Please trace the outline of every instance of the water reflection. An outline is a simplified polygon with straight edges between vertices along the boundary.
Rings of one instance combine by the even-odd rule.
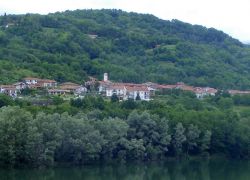
[[[220,160],[212,160],[208,161],[200,160],[194,160],[192,161],[170,161],[162,163],[143,163],[109,164],[103,164],[80,167],[66,167],[43,169],[22,169],[0,170],[0,179],[3,180],[70,180],[75,180],[79,179],[84,180],[154,180],[222,180],[250,180],[250,169],[249,162],[238,161]]]

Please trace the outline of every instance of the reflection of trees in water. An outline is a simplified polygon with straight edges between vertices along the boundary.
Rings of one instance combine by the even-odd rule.
[[[162,163],[157,162],[147,163],[137,163],[111,164],[93,165],[78,167],[70,167],[43,169],[25,169],[27,168],[16,170],[0,170],[1,180],[34,180],[32,179],[41,180],[75,180],[79,179],[84,180],[118,180],[116,179],[123,180],[218,180],[244,180],[249,178],[250,174],[250,162],[235,161],[223,160],[199,160],[175,161],[175,160]]]

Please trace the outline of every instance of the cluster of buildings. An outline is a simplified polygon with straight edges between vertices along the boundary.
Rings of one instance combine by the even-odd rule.
[[[150,100],[150,97],[151,93],[154,93],[154,89],[152,89],[145,84],[124,83],[120,83],[112,82],[108,80],[108,74],[104,72],[104,76],[103,80],[98,82],[99,86],[99,94],[101,94],[107,97],[111,97],[114,93],[120,100],[134,99],[134,100],[138,99],[148,101]]]
[[[58,85],[58,83],[54,80],[47,79],[43,79],[31,77],[26,77],[20,82],[15,83],[10,85],[0,85],[0,93],[3,93],[12,97],[17,97],[18,94],[21,93],[21,90],[28,89],[46,89],[48,93],[48,94],[53,95],[72,94],[79,95],[87,91],[87,90],[84,86],[77,84],[69,82],[63,83]]]
[[[196,96],[196,97],[200,99],[201,98],[205,97],[206,96],[215,96],[215,95],[218,91],[217,89],[209,87],[196,87],[187,85],[182,82],[180,82],[174,85],[160,85],[160,88],[163,89],[180,89],[185,91],[189,91],[193,92]]]
[[[177,89],[193,92],[197,98],[202,98],[206,96],[214,96],[218,90],[214,88],[208,87],[196,87],[187,85],[181,82],[173,85],[160,84],[149,82],[141,84],[129,83],[123,83],[113,82],[108,79],[108,74],[104,73],[103,81],[99,81],[91,76],[89,81],[85,82],[85,86],[71,82],[67,82],[59,84],[54,80],[29,77],[25,78],[20,82],[15,83],[11,85],[0,85],[0,93],[3,93],[13,97],[17,97],[21,90],[28,88],[29,89],[45,89],[49,95],[63,95],[67,94],[82,95],[88,91],[86,87],[90,87],[97,86],[93,89],[98,88],[98,93],[106,97],[111,97],[115,94],[120,100],[125,100],[132,99],[136,100],[138,99],[147,101],[151,100],[156,91],[172,90]],[[229,90],[228,92],[232,95],[240,94],[238,95],[250,94],[250,91]]]
[[[138,98],[139,99],[149,101],[151,97],[155,94],[155,90],[156,91],[166,90],[179,89],[193,92],[196,96],[198,98],[202,98],[206,96],[214,96],[218,90],[213,88],[207,87],[195,87],[187,85],[181,82],[174,85],[165,85],[149,82],[141,84],[127,83],[118,83],[112,82],[108,80],[108,74],[104,72],[104,77],[102,81],[99,81],[99,93],[102,94],[107,97],[111,97],[114,93],[121,100],[134,99],[134,100]]]

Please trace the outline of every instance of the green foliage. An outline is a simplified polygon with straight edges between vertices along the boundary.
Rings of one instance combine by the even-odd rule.
[[[151,15],[133,13],[129,13],[119,10],[77,10],[45,15],[32,14],[20,15],[9,15],[0,17],[0,83],[11,83],[17,81],[25,76],[36,76],[54,79],[60,82],[68,81],[81,82],[87,79],[88,75],[94,76],[100,78],[104,72],[109,72],[111,79],[116,81],[133,82],[141,82],[150,81],[162,83],[175,83],[181,81],[198,86],[208,86],[220,88],[229,88],[246,89],[250,87],[250,73],[249,62],[250,52],[249,47],[244,45],[237,40],[220,31],[211,28],[207,28],[182,22],[177,20],[167,21],[159,19]],[[7,28],[3,27],[9,23],[13,24]],[[93,91],[96,87],[90,87]]]
[[[246,159],[250,159],[250,121],[249,106],[238,106],[230,104],[230,106],[225,108],[223,103],[227,106],[229,101],[232,104],[234,97],[222,94],[219,94],[214,97],[208,97],[202,100],[198,100],[202,108],[196,108],[197,101],[188,94],[171,94],[161,95],[154,100],[148,102],[142,101],[113,102],[107,101],[100,97],[87,96],[82,99],[76,99],[69,101],[65,101],[46,106],[32,105],[24,100],[19,99],[14,101],[10,99],[11,103],[8,102],[3,105],[13,105],[0,107],[0,165],[16,166],[26,164],[36,166],[51,166],[58,163],[67,163],[82,164],[99,161],[103,161],[115,159],[123,161],[130,160],[162,160],[169,157],[196,156],[207,156],[219,153],[229,157]]]
[[[185,129],[182,124],[183,123],[178,123],[175,128],[175,131],[173,137],[173,145],[176,155],[179,156],[182,154],[183,150],[183,145],[187,138],[186,139],[185,133]]]
[[[136,108],[137,106],[136,102],[132,99],[128,99],[128,100],[122,102],[122,103],[121,107],[127,109],[131,109],[132,110]]]
[[[207,152],[205,151],[209,150],[210,145],[211,141],[211,135],[212,135],[211,131],[207,130],[207,132],[206,130],[202,138],[201,139],[201,151],[203,152]]]
[[[119,101],[119,100],[118,96],[116,94],[112,94],[111,98],[111,102],[114,102],[112,103],[117,102]]]
[[[36,163],[40,163],[43,165],[51,165],[54,163],[55,153],[56,150],[61,144],[63,133],[61,126],[61,116],[58,114],[47,115],[43,113],[39,113],[36,117],[33,122],[34,129],[36,129],[36,133],[35,138],[39,138],[38,139],[34,139],[34,141],[32,145],[31,150],[33,150],[33,158]]]
[[[230,98],[220,98],[220,100],[218,102],[219,107],[224,109],[228,109],[232,108],[233,104],[233,100]]]
[[[63,98],[62,98],[59,96],[55,96],[51,99],[53,100],[53,104],[58,105],[62,104],[64,102]]]
[[[14,103],[13,99],[11,97],[4,94],[0,93],[0,108],[4,106],[13,105]]]
[[[72,105],[70,106],[86,109],[98,109],[102,110],[104,108],[105,104],[105,103],[102,97],[86,96],[83,98],[71,99],[70,104]]]
[[[27,147],[28,143],[30,143],[28,138],[30,131],[30,124],[32,120],[32,115],[29,113],[17,107],[4,107],[0,109],[0,163],[12,166],[23,162],[25,163],[29,163],[29,150]]]
[[[237,95],[233,96],[233,98],[234,104],[239,105],[244,105],[249,106],[250,104],[250,95]]]
[[[62,129],[64,133],[63,138],[62,144],[58,151],[58,158],[67,162],[71,162],[79,164],[81,164],[85,162],[85,160],[94,159],[99,156],[100,150],[101,152],[103,142],[103,138],[98,130],[95,129],[93,125],[90,124],[90,123],[86,117],[76,117],[76,118],[68,116],[67,114],[63,114],[61,118],[62,118]]]
[[[186,139],[187,143],[186,144],[186,149],[187,153],[194,152],[195,152],[195,148],[197,148],[200,135],[200,131],[197,126],[195,126],[192,124],[190,124],[187,130],[186,137],[187,141]]]

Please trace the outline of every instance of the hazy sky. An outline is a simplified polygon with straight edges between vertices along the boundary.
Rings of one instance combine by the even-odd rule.
[[[35,13],[46,14],[51,12],[80,9],[91,9],[112,8],[142,13],[149,13],[166,20],[176,19],[193,24],[197,24],[215,28],[223,31],[243,42],[250,42],[250,25],[249,21],[250,17],[250,0],[0,0],[0,12],[1,16],[5,12],[8,14],[14,14]]]

